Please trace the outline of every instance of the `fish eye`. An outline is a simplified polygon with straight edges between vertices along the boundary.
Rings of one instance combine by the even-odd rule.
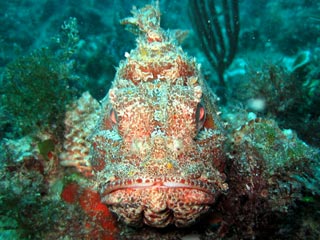
[[[196,113],[196,117],[197,129],[199,130],[203,127],[206,117],[206,113],[205,109],[201,103],[200,102],[197,106]]]

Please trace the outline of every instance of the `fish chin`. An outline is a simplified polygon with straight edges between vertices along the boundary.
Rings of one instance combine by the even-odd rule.
[[[185,227],[194,224],[200,216],[206,213],[214,202],[218,195],[209,184],[204,183],[199,180],[174,179],[170,178],[165,179],[142,179],[138,178],[133,180],[120,180],[109,183],[106,187],[102,201],[125,223],[132,226],[141,226],[144,224],[154,227],[162,228],[172,224],[178,227]]]

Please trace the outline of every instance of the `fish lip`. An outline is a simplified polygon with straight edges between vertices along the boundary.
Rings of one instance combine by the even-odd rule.
[[[109,194],[113,192],[118,190],[129,189],[154,188],[181,188],[196,189],[207,193],[213,195],[216,193],[217,186],[212,183],[207,182],[203,180],[197,179],[191,179],[179,177],[169,177],[153,178],[142,177],[138,178],[117,179],[109,182],[104,186],[104,193]]]

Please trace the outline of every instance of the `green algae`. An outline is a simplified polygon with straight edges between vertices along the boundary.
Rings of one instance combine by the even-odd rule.
[[[54,151],[55,145],[52,139],[48,139],[43,141],[42,141],[38,143],[38,148],[40,153],[44,158],[44,159],[48,160],[48,154],[53,151]]]
[[[38,130],[46,130],[57,135],[62,133],[64,114],[66,110],[66,105],[72,101],[77,93],[73,86],[77,78],[74,72],[74,63],[72,57],[76,50],[76,45],[78,41],[78,35],[76,20],[71,18],[62,25],[62,32],[56,40],[58,46],[44,47],[35,50],[27,55],[18,58],[7,65],[2,81],[2,88],[0,101],[6,116],[10,119],[9,124],[11,125],[13,137],[19,137],[25,135],[34,133]]]
[[[8,65],[5,73],[4,82],[2,103],[5,111],[11,119],[15,119],[12,123],[15,131],[21,135],[25,135],[34,132],[35,129],[48,128],[57,123],[61,125],[67,103],[72,99],[72,91],[68,86],[68,81],[70,73],[68,68],[60,61],[59,57],[54,55],[48,48],[43,48],[32,53],[28,56],[21,57]]]

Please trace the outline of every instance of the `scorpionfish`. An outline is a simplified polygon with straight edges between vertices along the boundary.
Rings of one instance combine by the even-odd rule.
[[[86,160],[78,164],[71,160],[63,161],[63,165],[76,166],[81,170],[91,170],[95,186],[101,197],[102,203],[107,205],[110,210],[117,215],[119,220],[131,226],[141,226],[145,224],[154,227],[161,228],[171,225],[183,228],[194,223],[213,206],[219,195],[228,190],[228,186],[224,172],[225,160],[223,149],[225,137],[223,127],[218,118],[217,108],[214,104],[216,97],[210,90],[200,72],[200,65],[186,54],[179,45],[176,32],[163,30],[160,26],[160,14],[158,6],[148,5],[141,9],[134,9],[132,17],[124,19],[121,23],[127,25],[129,29],[138,35],[136,48],[125,54],[126,59],[120,62],[115,78],[107,95],[102,101],[97,122],[88,137],[90,145]]]

